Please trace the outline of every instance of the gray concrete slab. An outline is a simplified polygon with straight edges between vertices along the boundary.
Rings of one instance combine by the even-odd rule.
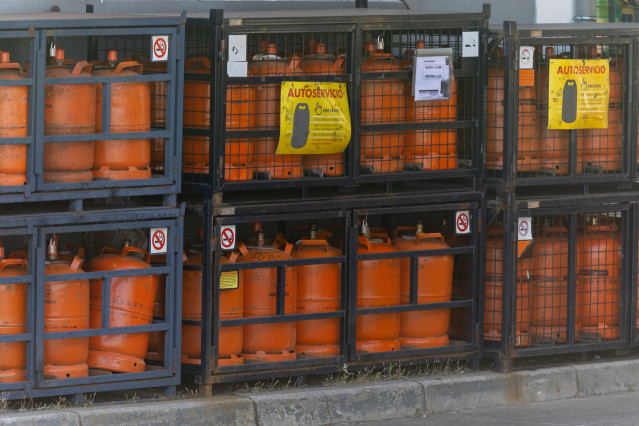
[[[133,404],[79,408],[74,410],[79,417],[82,425],[103,425],[107,426],[122,425],[206,425],[210,424],[221,425],[256,425],[256,418],[254,405],[251,399],[233,396],[220,396],[211,398],[174,401],[149,402]]]
[[[78,415],[72,411],[62,410],[43,410],[45,411],[40,411],[0,415],[0,425],[25,426],[81,426],[82,424]]]
[[[596,364],[576,365],[574,368],[577,374],[578,391],[580,395],[605,395],[618,392],[639,391],[639,360],[623,360]]]
[[[577,396],[577,375],[575,369],[570,366],[565,367],[548,368],[537,370],[516,372],[512,374],[515,381],[515,388],[521,397],[521,402],[537,402],[573,398]]]
[[[171,424],[260,425],[318,425],[376,421],[393,422],[405,418],[420,419],[423,414],[430,415],[426,419],[439,419],[438,414],[457,412],[474,413],[498,407],[520,408],[553,401],[570,401],[584,395],[603,395],[625,393],[636,390],[639,396],[639,360],[587,364],[523,371],[506,374],[489,371],[452,375],[413,377],[407,379],[310,388],[293,388],[288,390],[256,392],[207,398],[154,402],[143,402],[82,408],[68,407],[56,410],[0,414],[0,424],[23,425],[167,425]],[[520,424],[538,423],[536,418],[523,416]],[[466,418],[462,416],[443,424],[458,424]],[[495,425],[501,421],[488,416]]]
[[[417,381],[424,387],[426,412],[431,413],[436,413],[454,410],[467,410],[479,407],[492,407],[517,402],[512,400],[513,394],[511,375],[490,372],[485,373],[474,373],[452,376],[435,377]]]

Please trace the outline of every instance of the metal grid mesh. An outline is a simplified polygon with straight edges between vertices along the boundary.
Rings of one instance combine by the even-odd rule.
[[[314,263],[312,259],[341,256],[345,240],[344,219],[319,219],[312,221],[261,222],[238,224],[236,230],[237,247],[235,251],[221,253],[221,264],[241,264],[246,262],[285,261],[292,259],[304,259],[308,264],[285,267],[255,267],[231,271],[223,271],[213,280],[220,288],[219,312],[212,312],[221,321],[234,319],[259,317],[265,319],[252,324],[226,326],[221,324],[218,330],[217,366],[222,367],[335,357],[341,354],[342,322],[340,318],[311,319],[299,321],[268,322],[275,317],[297,314],[322,314],[342,310],[343,268],[340,262],[327,264]],[[201,294],[202,272],[184,269],[184,305],[183,320],[201,320],[201,299],[187,295]],[[200,329],[186,323],[183,327],[183,362],[196,363],[199,355],[188,348],[199,348]],[[278,278],[283,271],[285,275],[283,309],[278,309]],[[229,281],[238,283],[237,288],[228,287]],[[199,261],[194,259],[184,265],[196,265]]]
[[[415,257],[417,275],[413,277],[416,288],[411,290],[411,258],[407,256],[399,259],[358,260],[357,309],[398,305],[429,304],[469,300],[473,296],[472,273],[473,258],[471,253],[448,254],[433,254]],[[399,350],[443,347],[467,342],[471,340],[470,307],[446,308],[421,310],[415,309],[397,313],[377,314],[359,314],[357,321],[357,352],[370,353]],[[370,236],[359,236],[359,254],[420,250],[443,250],[472,246],[472,235],[457,235],[454,230],[455,210],[384,216],[369,216],[365,218],[370,228]]]
[[[45,276],[37,277],[38,289],[35,284],[38,266],[33,245],[36,240],[33,233],[21,235],[11,232],[2,238],[4,259],[0,262],[2,279],[24,279],[24,283],[1,284],[0,339],[13,334],[19,341],[0,343],[3,355],[0,360],[0,391],[7,391],[8,398],[25,397],[20,393],[11,392],[26,389],[27,394],[36,393],[39,388],[59,386],[61,395],[66,392],[65,386],[72,386],[96,376],[103,376],[108,369],[113,382],[118,382],[118,373],[141,373],[145,371],[144,359],[147,348],[148,331],[141,330],[110,335],[89,337],[78,335],[89,330],[107,331],[111,328],[133,326],[149,326],[152,321],[153,300],[157,297],[165,298],[166,286],[156,286],[156,280],[164,283],[170,274],[174,286],[175,280],[171,274],[153,272],[144,253],[148,248],[148,228],[135,228],[105,231],[101,230],[104,225],[96,224],[91,232],[68,231],[45,235],[46,258],[41,259]],[[148,267],[148,273],[125,277],[108,276],[117,268],[134,270]],[[126,240],[129,244],[126,256],[119,257],[123,251],[109,248],[121,246]],[[84,278],[84,272],[99,272],[101,277],[90,279]],[[42,349],[43,357],[39,364],[34,362],[38,349]],[[102,298],[105,282],[111,287],[107,297]],[[113,270],[104,264],[104,254],[108,259]],[[164,332],[161,332],[161,346],[164,347]],[[170,320],[162,318],[160,322],[167,324]],[[37,371],[43,372],[42,379],[38,378]],[[65,274],[67,278],[52,278]],[[101,324],[105,316],[109,323]]]
[[[226,106],[225,111],[224,162],[219,164],[224,170],[222,182],[300,178],[307,176],[341,176],[345,174],[344,153],[311,155],[277,155],[276,150],[279,138],[281,81],[287,77],[309,77],[303,80],[313,81],[313,76],[320,76],[323,80],[331,81],[330,76],[337,76],[334,81],[346,81],[346,52],[350,34],[322,32],[305,32],[301,33],[264,33],[247,35],[248,80],[237,82],[225,79]],[[186,173],[208,174],[210,161],[209,136],[196,135],[193,129],[210,130],[210,91],[208,82],[215,71],[202,58],[209,55],[208,46],[202,39],[208,37],[207,32],[193,29],[187,38],[187,64],[185,82],[185,127],[183,167]],[[259,137],[242,137],[244,131],[261,132]],[[189,62],[194,63],[197,54],[201,64],[190,69]],[[205,74],[198,77],[194,73]]]
[[[555,40],[534,45],[534,70],[520,70],[518,93],[519,106],[517,116],[513,122],[518,128],[517,144],[511,148],[517,151],[516,169],[518,176],[526,178],[537,178],[573,175],[587,176],[619,174],[622,170],[622,159],[624,138],[623,119],[625,109],[624,80],[625,73],[624,56],[628,46],[613,43],[592,45],[563,43]],[[548,68],[550,59],[609,59],[610,93],[608,120],[608,129],[548,130]],[[505,98],[503,48],[503,42],[490,53],[488,64],[487,107],[487,170],[489,176],[498,176],[503,169],[504,103]],[[575,144],[574,170],[571,163],[571,137]]]
[[[451,70],[462,71],[461,50],[461,29],[450,29],[375,32],[369,31],[364,33],[364,54],[362,66],[361,105],[361,123],[364,127],[361,135],[360,164],[363,173],[389,173],[406,171],[447,170],[472,166],[472,132],[451,127],[450,123],[462,120],[474,120],[473,103],[476,78],[451,76],[448,99],[432,101],[416,101],[412,92],[413,62],[416,49],[450,47],[453,51]],[[387,126],[389,131],[368,131],[365,126],[380,126]]]
[[[620,212],[573,215],[576,221],[575,252],[570,251],[570,217],[566,215],[534,217],[532,225],[533,240],[527,245],[521,241],[516,266],[514,295],[517,301],[510,318],[503,318],[503,302],[504,263],[503,233],[499,226],[488,229],[486,248],[485,304],[484,319],[484,339],[488,341],[500,341],[502,337],[502,325],[504,320],[512,324],[511,334],[516,347],[537,347],[572,344],[568,337],[574,328],[574,343],[585,343],[619,339],[619,322],[621,307],[622,239],[621,233],[622,221]],[[574,264],[575,292],[570,292],[570,264]],[[574,323],[569,323],[569,313],[574,303]]]

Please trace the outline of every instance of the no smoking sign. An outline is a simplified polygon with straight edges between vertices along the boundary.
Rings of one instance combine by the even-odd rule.
[[[456,211],[455,226],[456,234],[467,234],[471,233],[470,218],[469,211]]]
[[[532,217],[520,217],[518,221],[518,241],[528,241],[532,240]]]
[[[235,239],[236,231],[236,226],[234,225],[221,226],[220,237],[220,246],[222,250],[231,250],[235,249],[236,237]]]
[[[167,253],[167,244],[168,228],[150,228],[150,254],[160,254]]]
[[[163,61],[167,61],[168,57],[169,43],[168,44],[169,36],[167,35],[163,35],[159,36],[151,36],[151,61],[154,62]]]

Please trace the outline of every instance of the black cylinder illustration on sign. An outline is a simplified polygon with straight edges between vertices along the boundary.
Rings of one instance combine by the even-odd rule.
[[[562,118],[565,123],[572,123],[576,120],[577,116],[577,86],[576,81],[571,79],[566,81],[563,90]]]
[[[299,103],[296,107],[293,118],[293,129],[291,139],[291,146],[296,149],[302,148],[306,145],[309,131],[310,119],[310,114],[308,105],[305,103]]]

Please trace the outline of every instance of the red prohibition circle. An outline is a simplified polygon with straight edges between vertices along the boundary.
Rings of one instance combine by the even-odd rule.
[[[468,229],[469,225],[469,219],[467,214],[463,213],[458,216],[457,223],[457,228],[459,232],[464,232]]]
[[[232,230],[228,228],[227,228],[222,231],[221,240],[221,244],[222,248],[230,248],[233,246],[234,240],[234,234]]]
[[[152,244],[154,249],[157,250],[161,250],[164,248],[165,242],[165,237],[162,231],[158,230],[156,231],[155,231],[152,237]]]
[[[155,41],[154,46],[154,51],[155,53],[158,58],[162,58],[166,55],[167,49],[167,45],[166,40],[162,39],[164,38],[160,38]]]

